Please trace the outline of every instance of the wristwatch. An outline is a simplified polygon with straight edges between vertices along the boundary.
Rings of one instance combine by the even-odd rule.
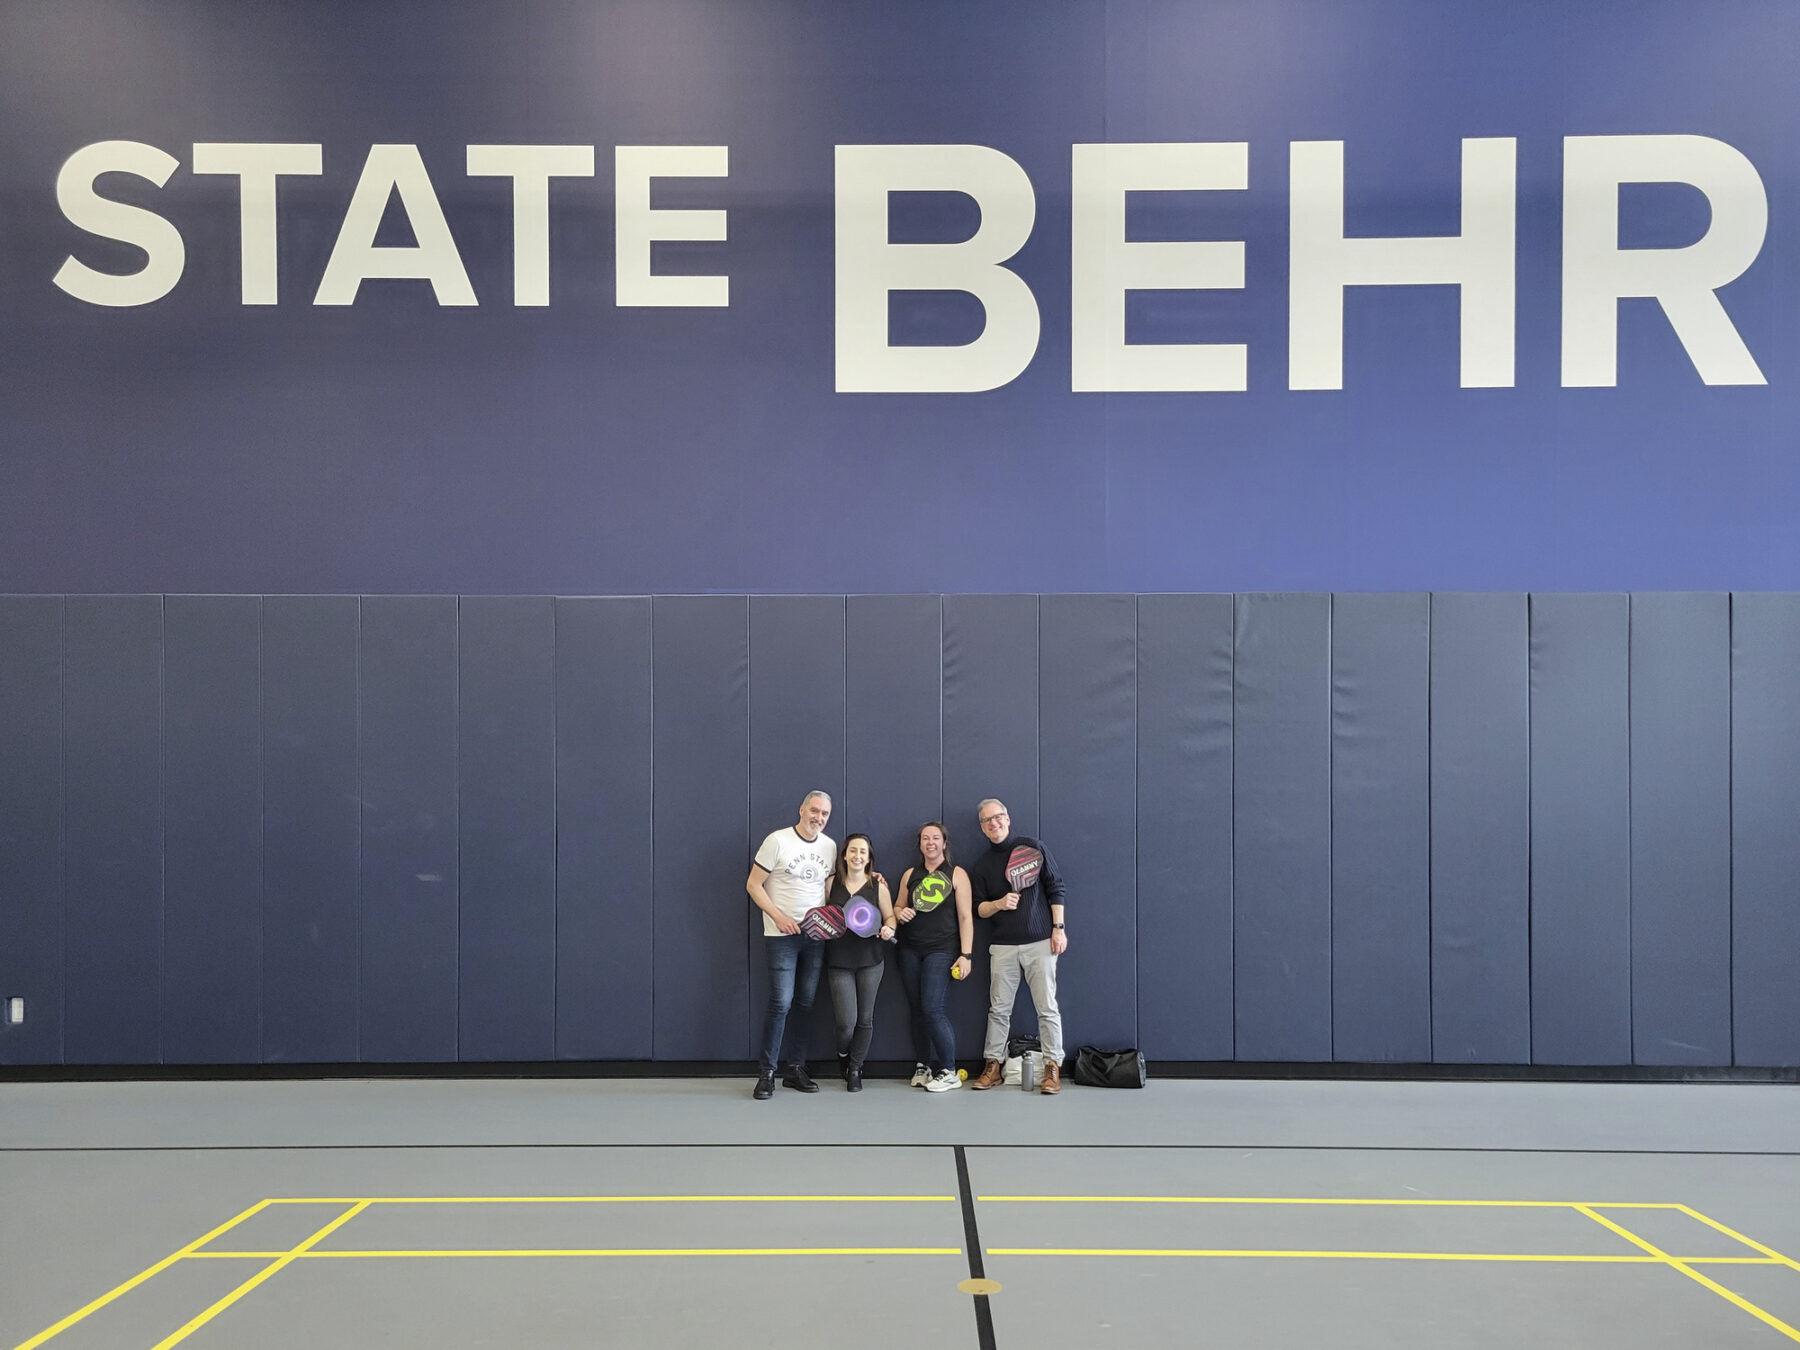
[[[1064,930],[1066,926],[1062,923],[1053,923],[1053,930]]]

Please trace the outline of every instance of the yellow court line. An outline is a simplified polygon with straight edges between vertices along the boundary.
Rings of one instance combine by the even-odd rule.
[[[667,1254],[694,1255],[740,1254],[873,1255],[961,1255],[961,1248],[920,1248],[709,1249],[477,1249],[437,1250],[390,1249],[357,1251],[315,1250],[302,1253],[296,1260],[483,1256],[578,1256]],[[1183,1256],[1349,1257],[1369,1259],[1493,1260],[1553,1262],[1557,1261],[1638,1264],[1662,1264],[1661,1258],[1647,1256],[1574,1254],[1564,1255],[1417,1253],[1380,1253],[1256,1250],[987,1248],[990,1255],[1158,1255]],[[1781,1260],[1768,1257],[1709,1257],[1673,1257],[1684,1264],[1781,1265]],[[185,1259],[274,1259],[286,1254],[278,1251],[196,1251]]]
[[[1535,1200],[1396,1198],[1166,1196],[1110,1195],[980,1195],[976,1199],[989,1203],[1072,1203],[1362,1206],[1548,1208],[1576,1209],[1582,1202]],[[1605,1208],[1639,1208],[1674,1209],[1674,1204],[1644,1202],[1608,1203]]]
[[[1618,1264],[1662,1264],[1658,1257],[1611,1254],[1542,1254],[1260,1249],[1070,1248],[1015,1248],[989,1247],[986,1253],[996,1256],[1096,1256],[1263,1258],[1423,1261]]]
[[[1692,1264],[1668,1255],[1647,1240],[1624,1228],[1590,1207],[1576,1206],[1580,1211],[1641,1249],[1664,1260],[1669,1265],[1795,1341],[1800,1343],[1800,1331],[1739,1295],[1694,1269]]]
[[[997,1256],[1094,1256],[1185,1257],[1461,1261],[1600,1264],[1666,1264],[1673,1260],[1688,1264],[1713,1264],[1774,1265],[1780,1263],[1767,1258],[1726,1257],[1672,1258],[1650,1255],[1481,1253],[1270,1249],[1072,1248],[1024,1248],[988,1247],[987,1254]]]
[[[364,1201],[356,1204],[319,1229],[293,1249],[279,1255],[277,1259],[249,1278],[156,1345],[152,1350],[168,1350],[257,1287],[365,1209],[368,1204]]]
[[[335,1197],[325,1198],[296,1197],[273,1199],[264,1203],[283,1205],[331,1204],[393,1205],[440,1204],[603,1204],[650,1203],[956,1203],[958,1198],[950,1195],[722,1195],[508,1196],[462,1196]]]
[[[619,1248],[597,1249],[437,1249],[313,1250],[289,1253],[236,1252],[194,1253],[195,1258],[208,1259],[284,1257],[295,1260],[366,1259],[399,1258],[671,1256],[825,1256],[829,1255],[890,1256],[909,1255],[962,1256],[960,1247],[797,1247],[793,1248]]]
[[[1680,1211],[1710,1227],[1762,1253],[1775,1261],[1800,1271],[1800,1263],[1765,1245],[1746,1236],[1707,1216],[1685,1205],[1676,1206]]]
[[[15,1350],[33,1350],[102,1307],[181,1260],[194,1255],[199,1248],[262,1210],[272,1202],[262,1200],[165,1258],[19,1345]]]

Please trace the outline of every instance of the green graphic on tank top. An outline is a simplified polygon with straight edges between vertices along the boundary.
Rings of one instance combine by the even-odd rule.
[[[928,913],[934,910],[949,897],[950,890],[949,883],[941,873],[932,872],[919,879],[914,888],[912,896],[913,908],[921,913]]]

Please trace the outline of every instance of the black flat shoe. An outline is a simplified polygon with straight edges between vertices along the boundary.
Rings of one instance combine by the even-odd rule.
[[[863,1076],[861,1068],[851,1068],[847,1070],[845,1081],[847,1092],[860,1092],[863,1088]]]
[[[817,1093],[820,1089],[818,1084],[810,1075],[804,1065],[795,1065],[784,1069],[781,1076],[782,1083],[789,1088],[808,1093]]]
[[[774,1089],[774,1075],[770,1073],[761,1073],[758,1078],[753,1093],[754,1100],[766,1100],[772,1097]]]

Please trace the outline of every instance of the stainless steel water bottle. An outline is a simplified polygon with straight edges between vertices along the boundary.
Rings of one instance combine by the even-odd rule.
[[[1041,1072],[1041,1051],[1028,1051],[1021,1057],[1020,1078],[1021,1090],[1029,1092],[1037,1090]]]

